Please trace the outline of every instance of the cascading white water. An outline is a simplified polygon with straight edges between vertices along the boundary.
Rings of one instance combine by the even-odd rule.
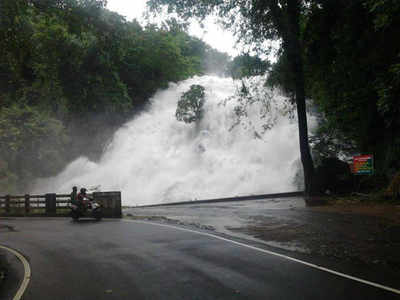
[[[151,106],[117,131],[99,162],[93,162],[84,157],[78,158],[70,164],[57,177],[38,180],[36,191],[45,192],[53,191],[66,193],[70,191],[73,185],[89,187],[100,186],[100,190],[122,190],[123,205],[131,205],[213,198],[265,193],[294,191],[293,179],[296,171],[296,162],[299,158],[298,133],[296,122],[283,115],[284,97],[275,95],[268,113],[275,123],[271,130],[259,130],[265,121],[265,117],[260,119],[260,107],[255,104],[248,107],[246,121],[232,128],[237,120],[235,109],[238,103],[236,98],[221,104],[229,97],[235,94],[240,83],[228,78],[221,78],[213,76],[195,77],[177,84],[170,84],[169,89],[156,93],[151,100]],[[178,101],[183,92],[187,91],[192,84],[200,84],[206,88],[206,99],[203,118],[198,124],[186,124],[176,120],[175,113]]]

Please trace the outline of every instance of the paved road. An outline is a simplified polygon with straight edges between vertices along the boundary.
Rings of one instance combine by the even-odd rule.
[[[374,281],[383,282],[400,289],[399,273],[400,269],[400,207],[392,206],[385,208],[386,212],[381,215],[365,215],[355,212],[350,214],[348,205],[336,206],[306,207],[303,198],[279,198],[251,201],[198,204],[194,203],[189,205],[142,208],[128,208],[123,210],[124,214],[137,219],[162,220],[166,222],[191,225],[203,228],[215,229],[216,232],[244,239],[266,244],[273,248],[277,247],[291,251],[291,255],[298,255],[309,261],[310,259],[316,263],[359,276]],[[377,212],[373,205],[363,206],[364,211]]]
[[[301,264],[225,241],[187,231],[178,230],[168,227],[145,223],[135,223],[119,220],[105,220],[101,222],[84,222],[74,223],[67,219],[0,219],[0,224],[12,226],[15,231],[1,232],[0,243],[19,250],[29,259],[32,271],[32,278],[23,300],[40,299],[174,299],[322,299],[397,299],[399,295],[359,283],[308,267]]]

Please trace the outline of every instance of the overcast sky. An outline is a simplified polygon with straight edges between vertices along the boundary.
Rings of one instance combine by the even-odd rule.
[[[235,47],[235,40],[230,32],[222,29],[217,25],[215,25],[211,20],[207,20],[205,28],[200,28],[199,24],[193,24],[190,26],[189,33],[198,37],[202,39],[214,48],[218,49],[219,51],[226,52],[232,56],[238,55],[241,52],[233,47]],[[143,24],[143,20],[142,15],[146,8],[146,4],[147,0],[108,0],[107,8],[120,14],[126,17],[129,21],[135,18],[141,23]]]

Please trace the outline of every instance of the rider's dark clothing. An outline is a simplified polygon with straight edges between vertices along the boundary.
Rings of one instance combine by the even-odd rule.
[[[70,202],[73,204],[77,204],[77,193],[78,192],[75,191],[71,192],[70,197]]]

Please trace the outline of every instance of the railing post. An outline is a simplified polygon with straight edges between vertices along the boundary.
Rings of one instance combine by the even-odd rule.
[[[56,194],[46,194],[45,196],[46,210],[46,214],[47,216],[51,215],[55,215],[56,213]]]
[[[28,214],[29,214],[30,210],[30,196],[31,195],[27,194],[25,196],[25,213]]]
[[[10,213],[10,195],[6,195],[5,198],[5,211],[6,213]]]
[[[122,218],[122,209],[121,196],[121,192],[118,192],[115,199],[113,200],[116,202],[115,205],[115,211],[114,209],[115,214],[114,217],[121,218]]]

